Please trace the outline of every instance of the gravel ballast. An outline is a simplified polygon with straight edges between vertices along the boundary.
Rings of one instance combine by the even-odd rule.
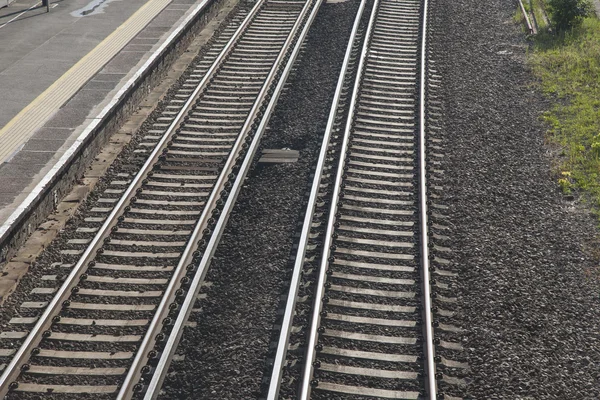
[[[451,324],[465,330],[458,338],[465,349],[456,356],[470,366],[461,376],[466,387],[446,392],[468,399],[600,399],[600,242],[597,237],[597,222],[585,207],[561,194],[552,171],[552,151],[544,144],[544,127],[538,118],[549,105],[534,88],[535,83],[526,63],[527,43],[520,27],[512,21],[516,5],[512,1],[491,0],[484,5],[462,0],[435,0],[430,11],[436,24],[432,45],[443,82],[443,191],[445,222],[450,228],[451,270],[458,273],[452,290],[457,302]],[[270,372],[268,359],[273,355],[272,343],[277,337],[281,295],[286,293],[297,234],[332,97],[358,1],[351,1],[322,5],[287,91],[281,98],[261,147],[268,149],[289,148],[300,152],[299,161],[291,164],[255,164],[240,195],[210,269],[197,308],[191,316],[177,353],[186,357],[173,362],[161,399],[256,399],[264,397],[264,379]],[[47,250],[4,307],[0,322],[4,331],[15,329],[7,323],[11,316],[36,316],[39,310],[25,311],[18,309],[22,300],[48,300],[40,295],[28,295],[32,287],[56,284],[39,280],[43,274],[58,274],[63,267],[51,264],[54,260],[73,261],[75,256],[60,256],[67,240],[80,235],[74,230],[84,222],[82,212]],[[127,159],[143,135],[143,129],[81,210],[86,212],[115,174],[127,166]]]
[[[444,78],[445,128],[445,161],[444,202],[450,207],[447,213],[452,227],[453,262],[460,273],[456,292],[461,310],[454,323],[466,329],[463,339],[470,369],[467,375],[466,399],[600,399],[600,345],[599,341],[600,322],[597,232],[593,216],[580,205],[561,195],[553,175],[551,153],[544,143],[544,126],[539,120],[540,114],[549,107],[540,93],[533,88],[534,81],[526,63],[527,43],[520,27],[512,21],[516,5],[511,1],[491,0],[483,5],[464,0],[438,0],[432,11],[440,22],[434,45],[443,55],[439,63]]]

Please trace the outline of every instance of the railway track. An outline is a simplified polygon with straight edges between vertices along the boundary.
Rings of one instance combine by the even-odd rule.
[[[230,211],[234,203],[271,113],[320,3],[314,0],[302,1],[261,0],[235,20],[189,76],[134,153],[133,166],[140,160],[141,168],[122,173],[110,183],[65,249],[56,258],[54,265],[65,273],[42,277],[48,286],[36,288],[21,306],[23,316],[11,319],[8,329],[0,333],[0,357],[6,360],[0,382],[0,396],[23,398],[40,393],[53,393],[53,397],[76,398],[89,394],[106,398],[156,397]]]
[[[363,1],[356,18],[330,114],[308,204],[283,318],[267,398],[329,399],[390,398],[399,399],[438,398],[432,315],[428,213],[428,158],[426,154],[427,54],[426,34],[427,1],[409,0],[374,0],[368,22],[363,14],[367,3]]]

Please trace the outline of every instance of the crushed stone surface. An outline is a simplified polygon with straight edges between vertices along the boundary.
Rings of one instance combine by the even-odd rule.
[[[438,63],[443,74],[446,131],[444,199],[452,228],[453,260],[461,275],[456,293],[461,309],[455,322],[467,330],[462,340],[469,363],[466,391],[468,399],[600,399],[600,282],[596,220],[577,202],[570,201],[560,191],[553,174],[551,152],[544,142],[544,126],[539,117],[549,106],[540,93],[535,90],[533,77],[526,64],[527,43],[520,27],[513,22],[515,2],[501,0],[490,0],[484,5],[465,0],[438,0],[433,10],[442,22],[435,46],[444,50],[443,60]]]

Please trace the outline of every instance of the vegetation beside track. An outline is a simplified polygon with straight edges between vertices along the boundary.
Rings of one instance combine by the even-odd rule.
[[[542,16],[547,15],[543,0],[532,0],[532,9],[526,10],[535,14],[538,25],[538,34],[534,36],[532,50],[529,55],[529,62],[543,92],[551,101],[552,107],[543,116],[549,127],[546,139],[559,147],[561,156],[557,167],[558,183],[566,194],[581,190],[588,195],[600,216],[600,20],[593,16],[585,17],[573,28],[560,32],[551,32],[552,24],[547,25]]]

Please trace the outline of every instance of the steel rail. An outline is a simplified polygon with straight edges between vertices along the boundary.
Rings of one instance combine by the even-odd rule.
[[[260,0],[254,7],[209,69],[206,74],[168,128],[149,157],[123,194],[78,261],[30,332],[25,340],[0,377],[0,397],[4,397],[10,389],[10,384],[21,374],[21,367],[29,360],[32,350],[38,345],[42,338],[42,333],[50,328],[54,318],[60,310],[64,301],[70,296],[71,289],[76,286],[80,277],[86,272],[88,264],[95,256],[97,251],[103,244],[103,240],[111,231],[118,221],[118,217],[122,214],[133,195],[166,146],[171,135],[175,131],[200,92],[207,84],[219,65],[232,50],[235,40],[250,22],[252,17],[266,0]]]
[[[423,316],[424,324],[423,328],[426,371],[426,389],[429,399],[437,399],[437,389],[435,373],[435,358],[433,340],[433,320],[431,311],[430,266],[429,258],[427,202],[426,157],[426,100],[427,34],[428,2],[424,0],[423,9],[421,52],[421,66],[419,96],[419,192],[421,259],[421,269],[423,305]],[[299,399],[309,400],[311,392],[311,386],[318,334],[317,328],[320,324],[322,301],[326,279],[326,274],[338,201],[349,138],[363,68],[365,56],[368,50],[369,41],[379,4],[377,0],[374,5],[360,62],[351,101],[350,111],[345,130],[332,198],[324,244],[324,250],[322,255],[309,336]]]
[[[146,364],[146,357],[148,353],[156,344],[156,334],[162,330],[162,321],[169,311],[170,304],[174,302],[176,290],[180,287],[180,280],[186,273],[186,266],[192,263],[194,251],[198,248],[196,243],[206,226],[212,210],[220,198],[220,194],[228,180],[228,176],[236,164],[236,159],[243,146],[246,135],[255,118],[266,95],[269,84],[275,74],[281,58],[285,51],[285,43],[278,58],[275,62],[247,118],[212,191],[200,218],[194,229],[187,246],[176,268],[176,272],[170,282],[167,291],[169,295],[163,297],[155,315],[132,364],[129,370],[118,397],[120,399],[127,399],[131,397],[133,391],[141,376],[141,370]],[[267,0],[263,0],[255,5],[244,21],[250,21],[254,16],[260,7]],[[248,23],[240,26],[228,44],[233,44],[241,31],[241,29],[247,27]],[[210,78],[207,72],[205,79]],[[158,366],[155,372],[159,371]]]
[[[320,264],[317,284],[314,296],[314,305],[310,328],[309,338],[307,344],[304,371],[301,384],[299,400],[309,400],[311,391],[311,382],[313,374],[313,364],[316,352],[316,345],[318,337],[318,328],[320,324],[321,312],[323,304],[322,300],[324,293],[325,285],[327,277],[326,272],[330,257],[334,226],[335,223],[339,196],[347,151],[349,144],[353,118],[356,111],[356,105],[359,92],[361,85],[361,80],[367,54],[368,54],[370,41],[379,4],[379,0],[375,0],[371,14],[362,49],[353,89],[349,111],[344,133],[336,176],[333,186],[332,202],[330,208],[327,227],[324,238],[323,252]]]
[[[421,63],[419,97],[419,155],[420,177],[419,181],[420,213],[421,272],[422,282],[423,315],[424,325],[423,329],[425,338],[425,362],[427,371],[426,382],[426,389],[430,399],[437,400],[437,393],[433,323],[430,284],[429,239],[428,230],[427,180],[426,161],[426,122],[427,78],[427,36],[428,0],[423,0],[423,5],[421,53]]]
[[[188,319],[197,297],[202,282],[207,272],[211,260],[218,245],[228,219],[236,200],[268,123],[271,114],[276,104],[310,27],[315,18],[322,0],[309,0],[306,4],[293,27],[275,64],[279,65],[283,59],[285,50],[290,48],[294,39],[294,35],[301,26],[302,21],[308,12],[312,4],[312,11],[305,24],[303,29],[298,38],[266,109],[244,159],[223,209],[215,226],[202,258],[198,266],[171,332],[163,350],[151,380],[148,385],[144,400],[151,400],[157,397],[182,334],[185,323]],[[267,82],[273,82],[276,71],[275,66],[267,78]],[[251,129],[249,118],[242,131],[246,133]],[[258,98],[263,98],[267,91],[267,85],[264,85]],[[257,100],[252,114],[257,114],[259,105]]]
[[[277,400],[279,393],[282,375],[294,316],[294,312],[300,284],[302,271],[314,212],[319,190],[319,186],[322,176],[330,140],[333,130],[345,79],[347,74],[353,47],[365,6],[367,0],[362,0],[359,7],[353,26],[334,95],[318,159],[312,186],[307,206],[295,261],[288,295],[275,357],[266,400]]]

